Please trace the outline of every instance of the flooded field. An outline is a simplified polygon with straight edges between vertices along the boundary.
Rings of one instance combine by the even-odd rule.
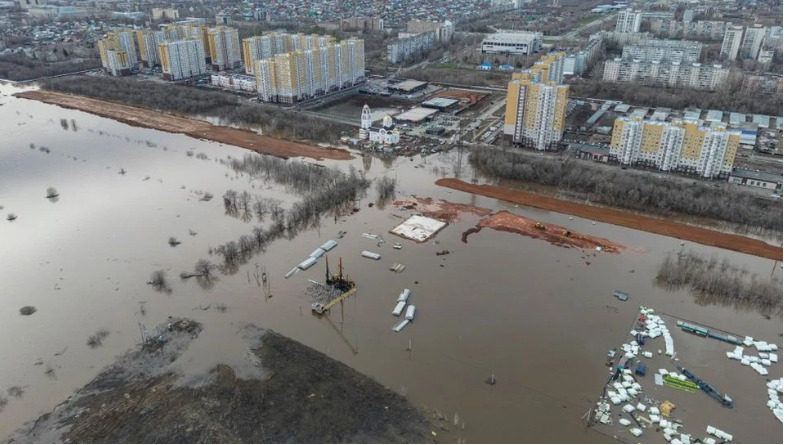
[[[714,306],[699,307],[688,291],[669,292],[652,283],[665,254],[683,248],[727,258],[733,264],[769,277],[776,262],[666,237],[516,205],[435,186],[436,178],[455,177],[470,181],[476,176],[457,151],[422,158],[382,160],[356,155],[352,161],[325,161],[320,164],[346,171],[352,165],[373,180],[383,176],[397,177],[397,198],[429,197],[518,215],[624,245],[620,254],[556,246],[542,239],[485,229],[461,242],[462,235],[483,217],[466,212],[423,245],[387,233],[414,212],[375,202],[375,187],[358,204],[361,211],[336,218],[328,214],[318,226],[275,242],[232,274],[220,274],[209,284],[178,278],[181,271],[191,271],[198,259],[221,262],[209,249],[251,233],[254,226],[271,224],[226,215],[221,196],[230,189],[279,200],[286,209],[300,198],[287,187],[237,174],[220,161],[244,156],[246,151],[184,136],[137,128],[92,115],[7,96],[17,90],[0,86],[0,124],[3,136],[0,146],[0,268],[3,272],[0,319],[0,392],[16,385],[24,390],[20,397],[10,397],[0,416],[0,438],[55,406],[94,377],[106,365],[140,341],[140,324],[150,328],[168,315],[188,317],[204,324],[203,332],[175,364],[188,376],[198,376],[222,362],[242,373],[249,367],[241,327],[249,323],[274,330],[344,363],[407,397],[414,405],[434,408],[466,424],[457,439],[469,442],[609,442],[613,439],[585,427],[580,418],[593,406],[610,371],[604,364],[607,350],[622,343],[641,304],[681,318],[782,345],[782,318]],[[766,407],[765,379],[754,373],[715,374],[716,380],[739,404],[710,424],[722,426],[740,442],[781,442],[781,425]],[[321,319],[310,314],[306,280],[323,280],[323,262],[284,280],[284,275],[340,230],[348,232],[328,255],[334,273],[338,258],[359,287],[356,295]],[[402,288],[411,288],[410,303],[417,305],[417,320],[399,333],[392,332],[394,303]],[[147,284],[153,271],[164,269],[171,292],[160,292]],[[697,355],[697,344],[678,342],[679,358]],[[252,275],[266,267],[272,299]],[[87,345],[88,338],[103,328],[109,332],[97,348]],[[631,300],[621,303],[611,295],[617,289],[628,292]],[[383,255],[379,262],[360,257],[363,249]],[[47,187],[57,187],[58,201],[45,199]],[[770,368],[770,380],[783,374],[780,363]],[[700,373],[716,364],[710,360],[693,366]],[[384,245],[360,235],[365,232],[381,235]],[[388,271],[393,262],[407,266],[401,274]],[[38,309],[27,317],[18,312],[25,305]],[[172,235],[182,243],[173,248],[167,242]],[[496,385],[484,383],[495,372]],[[6,214],[15,213],[16,221],[6,221]],[[206,191],[214,198],[201,201]]]

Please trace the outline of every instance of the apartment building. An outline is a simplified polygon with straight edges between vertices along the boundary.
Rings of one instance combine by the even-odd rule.
[[[550,71],[543,68],[534,71],[526,70],[520,73],[515,73],[508,85],[507,101],[503,131],[505,137],[510,138],[513,144],[520,145],[539,150],[548,150],[556,148],[562,137],[565,126],[565,120],[569,91],[568,86],[555,81],[544,80]],[[545,62],[549,65],[554,62]]]
[[[201,38],[191,38],[186,39],[160,43],[158,47],[159,58],[161,62],[163,78],[167,80],[180,80],[207,73],[205,51]]]
[[[603,41],[603,33],[596,33],[589,37],[589,39],[583,49],[577,52],[564,55],[564,66],[563,70],[565,75],[583,75],[591,67],[593,62],[600,54]]]
[[[335,43],[324,40],[325,46],[319,45],[306,49],[277,54],[272,57],[254,62],[254,69],[258,94],[262,100],[272,102],[293,103],[343,88],[361,82],[364,78],[364,41],[356,38],[352,38]]]
[[[720,54],[721,58],[726,58],[729,60],[736,60],[743,37],[743,27],[738,25],[734,25],[730,23],[727,23]]]
[[[644,85],[666,87],[677,87],[708,90],[714,90],[729,76],[729,69],[720,65],[703,65],[699,63],[667,62],[617,58],[612,60],[607,60],[604,65],[603,80],[609,82],[637,82]]]
[[[774,50],[782,50],[782,26],[771,26],[767,31],[765,37],[764,43],[764,47]]]
[[[541,57],[530,69],[531,74],[538,76],[540,81],[544,83],[553,82],[560,84],[563,83],[565,52],[555,52]],[[520,75],[519,74],[515,74],[513,78]]]
[[[164,31],[142,30],[136,30],[135,33],[137,44],[140,54],[140,59],[145,67],[152,67],[161,63],[158,52],[158,45],[165,42],[167,39]]]
[[[428,50],[433,46],[436,41],[436,34],[433,32],[427,32],[415,35],[400,39],[387,45],[387,60],[391,63],[400,63],[410,56],[419,52]]]
[[[179,19],[179,13],[177,9],[173,8],[153,8],[151,14],[151,20],[158,20],[165,19],[174,20]]]
[[[726,23],[722,21],[693,21],[689,22],[666,19],[658,19],[650,21],[650,31],[656,34],[662,35],[671,38],[679,38],[722,41],[724,37],[726,28]]]
[[[681,62],[692,63],[700,60],[703,45],[699,42],[675,40],[645,39],[632,44],[624,45],[622,53],[622,58],[627,59],[635,59],[652,61],[673,62]]]
[[[754,26],[746,28],[743,38],[741,50],[742,59],[756,59],[758,56],[765,38],[767,30],[762,24],[755,24]]]
[[[454,25],[449,21],[440,22],[411,20],[407,23],[406,32],[410,34],[420,34],[428,32],[433,32],[436,36],[436,40],[440,42],[446,42],[450,41],[454,33]]]
[[[317,50],[330,44],[335,43],[335,38],[331,36],[295,34],[272,33],[269,34],[247,38],[242,41],[243,61],[247,74],[254,74],[255,65],[257,61],[273,57],[274,55],[299,50],[303,51],[308,50]]]
[[[724,125],[718,124],[706,127],[694,120],[676,120],[672,122],[648,121],[635,117],[622,117],[615,121],[611,139],[610,159],[614,160],[626,165],[641,165],[665,171],[675,171],[698,175],[705,178],[726,177],[731,173],[734,160],[739,144],[740,135],[738,131],[728,131]]]
[[[99,40],[98,44],[102,65],[106,71],[115,76],[130,74],[132,68],[136,66],[138,61],[137,54],[134,42],[134,35],[132,30],[128,28],[120,28],[108,32],[104,39]]]
[[[617,21],[615,31],[621,33],[636,33],[640,32],[640,28],[642,16],[642,12],[628,8],[628,9],[619,11],[617,15]]]
[[[241,66],[242,62],[242,58],[238,31],[234,28],[223,26],[218,26],[207,31],[209,56],[210,56],[212,65],[215,70],[232,69]]]

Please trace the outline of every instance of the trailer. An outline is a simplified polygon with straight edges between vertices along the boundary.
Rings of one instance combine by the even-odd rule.
[[[727,394],[721,394],[709,385],[686,369],[677,365],[677,369],[690,380],[698,386],[701,390],[705,392],[725,407],[729,408],[733,408],[733,401]]]
[[[613,294],[616,298],[622,301],[627,301],[630,297],[629,295],[621,291],[617,291],[619,290],[615,291],[614,290]]]

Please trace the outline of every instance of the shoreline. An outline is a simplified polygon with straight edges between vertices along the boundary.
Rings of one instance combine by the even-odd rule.
[[[619,210],[593,206],[527,192],[496,186],[471,184],[455,178],[443,178],[436,181],[436,185],[456,190],[502,200],[509,202],[581,217],[624,227],[677,238],[710,246],[743,253],[782,262],[782,248],[759,240],[739,235],[725,233],[659,218],[640,215]]]
[[[196,139],[203,139],[235,146],[249,150],[286,159],[294,157],[308,157],[317,160],[349,160],[354,158],[348,151],[341,149],[326,149],[313,145],[261,135],[247,130],[215,125],[208,122],[173,114],[96,99],[57,92],[40,90],[15,93],[16,97],[43,102],[69,109],[73,109],[108,118],[133,126],[158,130],[170,133],[180,133]]]

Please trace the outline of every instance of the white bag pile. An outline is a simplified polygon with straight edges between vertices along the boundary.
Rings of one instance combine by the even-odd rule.
[[[743,344],[747,347],[753,346],[759,351],[757,355],[744,355],[744,346],[738,346],[732,351],[726,352],[727,358],[737,360],[745,366],[749,366],[761,375],[768,375],[767,367],[778,361],[778,355],[772,351],[777,351],[777,345],[768,343],[763,341],[755,341],[752,337],[746,336]]]
[[[714,427],[708,425],[706,430],[707,434],[717,437],[725,441],[732,441],[734,436]]]
[[[665,353],[668,356],[674,356],[674,346],[673,339],[664,321],[658,316],[654,314],[654,309],[648,308],[642,306],[639,313],[645,317],[645,327],[646,331],[631,331],[631,335],[635,336],[640,333],[643,335],[652,339],[663,336],[666,344]],[[638,354],[638,347],[636,342],[636,348],[634,354]],[[647,357],[651,358],[651,352]]]
[[[783,390],[782,377],[779,379],[773,380],[767,383],[768,393],[768,400],[767,405],[772,411],[778,420],[782,422],[783,408],[781,399],[779,393],[782,395]]]

